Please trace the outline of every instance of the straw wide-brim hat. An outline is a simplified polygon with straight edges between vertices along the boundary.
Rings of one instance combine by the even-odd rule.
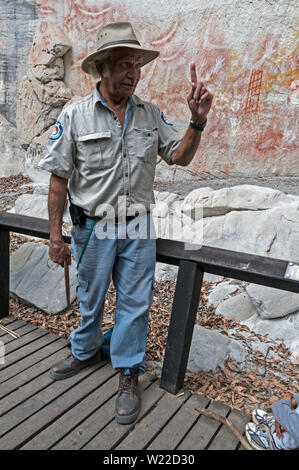
[[[105,26],[98,30],[96,38],[96,50],[85,58],[81,64],[81,67],[85,73],[96,76],[95,58],[98,63],[105,60],[107,56],[107,51],[120,47],[124,47],[139,50],[143,57],[143,65],[145,65],[154,59],[159,55],[158,51],[151,49],[142,47],[137,39],[131,24],[127,22],[118,22],[105,25]]]

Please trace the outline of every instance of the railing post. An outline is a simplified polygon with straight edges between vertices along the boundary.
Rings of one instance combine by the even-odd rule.
[[[160,383],[160,387],[175,395],[183,386],[192,338],[202,283],[204,273],[199,268],[197,263],[181,260],[179,266],[175,293],[169,327],[165,354]]]
[[[10,238],[9,235],[9,231],[3,230],[0,229],[0,319],[5,317],[9,315],[9,242]]]

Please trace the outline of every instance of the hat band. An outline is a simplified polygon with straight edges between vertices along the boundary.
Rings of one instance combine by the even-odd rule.
[[[122,44],[126,43],[135,44],[140,46],[140,43],[136,40],[116,40],[118,41],[114,41],[108,42],[101,46],[97,51],[99,51],[104,48],[113,45]]]

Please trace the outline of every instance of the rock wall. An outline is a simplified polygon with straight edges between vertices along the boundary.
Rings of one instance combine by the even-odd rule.
[[[189,89],[189,63],[195,60],[199,77],[214,93],[214,103],[198,154],[188,169],[196,173],[219,175],[279,175],[294,176],[299,174],[298,153],[299,59],[298,45],[299,39],[299,8],[297,0],[207,0],[183,2],[179,0],[171,0],[167,2],[139,0],[137,9],[135,0],[14,0],[0,2],[0,42],[1,46],[0,81],[0,112],[12,129],[8,141],[5,132],[0,132],[1,146],[8,150],[1,156],[0,176],[8,175],[22,165],[22,157],[16,155],[15,147],[22,148],[18,138],[30,123],[30,112],[17,122],[18,95],[24,96],[24,76],[28,77],[28,69],[35,48],[34,39],[36,31],[51,28],[53,38],[57,26],[66,37],[70,48],[64,56],[64,85],[73,95],[84,96],[90,92],[94,84],[93,79],[81,72],[80,63],[85,56],[94,49],[95,33],[100,26],[112,21],[131,21],[141,42],[161,51],[160,57],[145,67],[137,92],[141,96],[158,104],[169,119],[184,133],[189,119],[186,97]],[[63,70],[62,57],[57,55],[50,67],[53,73],[51,81],[62,80],[56,76]],[[40,79],[45,63],[34,68]],[[17,164],[7,165],[10,150]],[[176,178],[184,178],[185,172],[178,172]],[[16,140],[11,137],[17,124]],[[33,83],[36,78],[32,72],[30,79]]]

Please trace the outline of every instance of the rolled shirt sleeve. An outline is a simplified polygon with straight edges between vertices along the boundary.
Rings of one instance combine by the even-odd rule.
[[[60,177],[67,179],[69,179],[72,173],[74,167],[75,151],[75,146],[71,131],[71,127],[70,116],[66,109],[59,116],[53,127],[53,130],[48,142],[43,153],[42,158],[38,165],[38,168],[42,169],[55,174]]]
[[[173,164],[171,158],[178,148],[180,144],[183,137],[174,127],[171,123],[167,123],[167,119],[163,118],[163,114],[159,108],[155,106],[156,110],[155,110],[157,118],[159,139],[158,142],[158,154],[167,164],[171,165]]]

